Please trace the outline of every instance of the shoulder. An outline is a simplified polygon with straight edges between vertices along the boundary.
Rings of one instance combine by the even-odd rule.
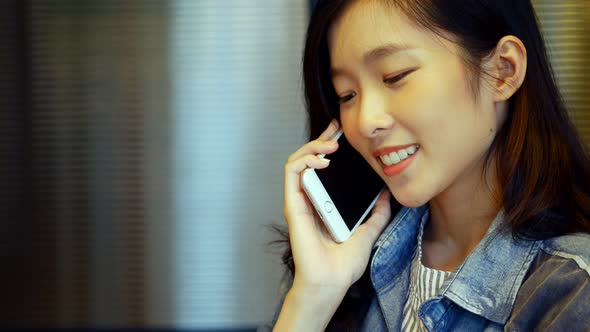
[[[562,236],[542,241],[541,250],[548,255],[548,258],[560,258],[572,260],[577,264],[579,268],[586,271],[590,276],[590,234],[584,233],[577,233],[569,235]]]
[[[590,272],[589,266],[590,258],[590,234],[573,234],[542,241],[537,256],[531,265],[523,282],[518,291],[510,319],[506,327],[510,329],[531,330],[561,329],[590,326]]]

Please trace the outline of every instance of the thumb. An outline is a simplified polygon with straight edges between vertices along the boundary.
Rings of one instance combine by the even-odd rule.
[[[359,241],[365,242],[370,247],[372,247],[390,221],[391,216],[390,195],[389,189],[386,188],[381,194],[373,209],[372,213],[369,219],[358,228],[353,237],[357,237]]]

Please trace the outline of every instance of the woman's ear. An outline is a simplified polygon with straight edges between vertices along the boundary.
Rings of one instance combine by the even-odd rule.
[[[490,69],[490,73],[494,76],[495,80],[494,89],[495,87],[494,98],[494,102],[500,102],[508,100],[521,86],[525,77],[527,65],[527,52],[525,47],[520,39],[511,35],[503,37],[497,44],[496,48],[491,57],[485,62],[488,62],[486,67]]]

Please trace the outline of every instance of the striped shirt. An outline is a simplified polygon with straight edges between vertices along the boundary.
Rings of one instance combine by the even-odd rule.
[[[426,331],[424,326],[418,315],[418,310],[421,304],[430,298],[435,296],[442,285],[451,272],[437,270],[426,267],[422,263],[422,239],[424,222],[419,231],[417,248],[412,261],[410,277],[409,295],[403,310],[403,314],[402,331]]]

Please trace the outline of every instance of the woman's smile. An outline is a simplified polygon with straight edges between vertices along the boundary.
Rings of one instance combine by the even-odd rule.
[[[382,167],[383,173],[387,176],[392,177],[397,175],[404,171],[414,160],[417,153],[418,153],[420,146],[417,144],[412,144],[408,146],[398,147],[388,147],[379,149],[373,154],[376,156]]]

